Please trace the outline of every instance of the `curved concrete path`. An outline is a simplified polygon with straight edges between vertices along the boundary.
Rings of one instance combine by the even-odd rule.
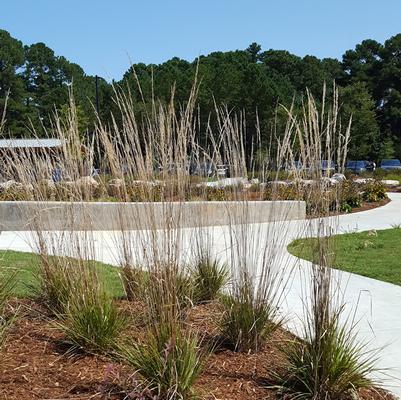
[[[401,397],[401,287],[356,275],[338,271],[334,271],[335,280],[341,281],[342,298],[346,305],[345,315],[352,315],[357,322],[358,336],[371,349],[380,349],[378,367],[387,369],[384,386]],[[271,247],[269,256],[276,261],[282,272],[281,278],[285,285],[283,291],[282,314],[288,318],[287,328],[302,336],[302,318],[304,311],[303,303],[308,297],[311,263],[298,259],[287,252],[287,245],[295,238],[317,235],[317,220],[307,220],[254,224],[249,224],[249,231],[253,236],[252,245],[257,249],[260,244],[274,237],[275,241]],[[385,206],[367,211],[326,219],[325,225],[330,225],[333,233],[342,233],[375,229],[387,229],[401,222],[401,194],[390,193],[391,202]],[[119,261],[121,233],[108,231],[90,233],[95,250],[93,256],[96,260],[118,265]],[[223,260],[235,259],[231,243],[234,227],[220,226],[207,228],[215,252]],[[1,232],[0,237],[0,249],[22,251],[35,251],[34,235],[29,232]],[[185,228],[183,232],[181,249],[189,253],[194,244],[192,236],[196,234],[195,228]],[[254,255],[253,263],[256,277],[261,263],[261,259],[265,254],[252,250],[249,252]],[[146,235],[130,231],[132,243],[140,246]],[[60,232],[60,243],[69,239]],[[234,234],[241,234],[241,228]],[[65,254],[61,249],[59,253]]]

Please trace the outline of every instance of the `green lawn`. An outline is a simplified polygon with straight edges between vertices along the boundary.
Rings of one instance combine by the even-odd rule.
[[[334,263],[333,267],[346,271],[398,285],[401,285],[401,228],[393,228],[395,229],[381,230],[377,231],[377,235],[373,235],[368,232],[354,233],[334,236],[332,239],[332,245],[334,253]],[[316,245],[316,239],[297,239],[288,246],[289,253],[313,262],[314,252]]]
[[[16,273],[16,284],[14,290],[14,294],[19,297],[27,297],[33,293],[32,287],[37,287],[38,282],[35,278],[35,272],[38,267],[39,258],[37,255],[30,253],[10,251],[0,251],[0,271],[3,273]],[[124,295],[122,284],[118,273],[118,269],[109,265],[100,263],[95,263],[100,275],[110,291],[115,297],[120,297]]]

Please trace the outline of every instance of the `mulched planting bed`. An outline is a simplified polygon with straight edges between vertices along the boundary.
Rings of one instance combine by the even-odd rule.
[[[352,209],[352,213],[365,211],[379,207],[383,206],[387,204],[391,201],[389,198],[387,198],[376,202],[363,202],[361,206],[362,207],[357,207]]]
[[[84,353],[72,353],[64,341],[63,335],[55,327],[53,319],[36,303],[26,300],[17,300],[12,306],[20,306],[20,316],[9,336],[1,356],[0,393],[0,400],[55,399],[78,399],[82,400],[97,399],[150,399],[150,397],[139,397],[135,390],[138,381],[133,370],[108,358]],[[294,336],[283,330],[278,330],[257,354],[235,353],[222,345],[217,348],[208,360],[196,384],[196,391],[199,395],[199,399],[216,400],[245,400],[276,399],[280,398],[274,390],[268,387],[274,374],[279,374],[285,367],[285,360],[278,348],[288,340],[292,340]],[[218,303],[201,306],[197,306],[188,311],[187,320],[192,329],[196,329],[207,337],[215,337],[218,332],[216,322],[221,310]],[[361,400],[393,399],[389,394],[375,390],[361,392]],[[133,338],[140,336],[143,331],[143,318],[135,318],[129,331]],[[121,307],[131,315],[140,315],[141,303],[121,302]]]

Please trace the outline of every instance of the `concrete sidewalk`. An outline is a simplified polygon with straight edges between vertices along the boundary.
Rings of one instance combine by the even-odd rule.
[[[334,271],[335,278],[342,281],[341,287],[346,305],[345,315],[355,315],[355,319],[358,323],[358,337],[371,349],[380,349],[378,367],[386,369],[384,387],[401,397],[401,287],[387,283],[344,272]],[[249,229],[253,230],[255,239],[253,245],[260,246],[261,241],[280,236],[281,240],[276,245],[274,256],[280,261],[280,267],[288,278],[284,277],[283,282],[291,282],[285,289],[285,294],[281,312],[288,317],[287,328],[302,336],[301,322],[304,310],[303,303],[308,295],[308,286],[311,264],[290,255],[285,248],[294,238],[316,236],[317,228],[315,219],[307,221],[290,221],[275,223],[249,224]],[[401,194],[389,194],[392,201],[385,206],[367,211],[331,218],[325,222],[330,225],[334,233],[342,233],[375,229],[389,229],[394,224],[401,223]],[[95,250],[94,259],[115,265],[119,265],[120,241],[121,237],[118,232],[104,231],[102,232],[92,232]],[[0,237],[0,248],[21,251],[34,251],[34,234],[27,232],[1,232]],[[230,227],[224,226],[206,228],[212,239],[214,251],[223,260],[231,260]],[[194,228],[183,229],[182,249],[189,254],[193,243],[191,238],[194,233]],[[137,233],[132,233],[133,243],[141,243]],[[255,260],[256,275],[259,261]]]

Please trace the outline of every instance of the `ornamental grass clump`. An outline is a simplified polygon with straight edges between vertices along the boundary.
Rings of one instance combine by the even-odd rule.
[[[191,197],[191,178],[188,172],[190,164],[199,153],[195,139],[195,119],[194,115],[197,86],[196,82],[186,105],[178,107],[174,104],[174,91],[167,105],[153,99],[151,108],[139,120],[134,111],[131,97],[117,87],[115,93],[117,106],[121,114],[122,127],[115,126],[111,134],[105,126],[99,126],[99,137],[106,151],[104,163],[113,176],[119,180],[119,192],[128,199],[133,200],[129,212],[120,204],[121,214],[118,221],[119,229],[114,238],[125,284],[127,295],[130,291],[129,284],[134,280],[133,299],[138,291],[138,282],[135,271],[133,278],[131,266],[141,265],[148,277],[141,291],[148,325],[145,337],[138,342],[129,338],[119,345],[117,351],[119,358],[135,368],[142,379],[142,384],[150,390],[155,398],[166,399],[189,399],[194,397],[193,384],[200,373],[207,353],[200,347],[201,339],[184,324],[187,307],[192,307],[194,288],[185,253],[185,228],[188,216],[185,212],[184,200]],[[204,191],[200,188],[197,193]],[[143,202],[137,206],[138,201]]]
[[[221,323],[221,331],[227,345],[236,351],[243,352],[255,352],[261,349],[266,339],[276,330],[280,323],[277,317],[277,310],[270,308],[271,304],[255,296],[254,291],[255,287],[249,280],[249,278],[244,277],[240,285],[236,285],[235,292],[231,292],[229,296],[224,296],[222,300],[225,310]]]
[[[227,263],[229,270],[229,284],[226,292],[222,298],[224,309],[220,327],[221,333],[226,344],[236,351],[245,352],[259,352],[273,332],[282,325],[284,318],[279,309],[291,276],[291,261],[284,250],[289,228],[286,203],[273,203],[268,215],[259,216],[270,223],[264,224],[252,223],[258,220],[258,208],[254,208],[252,202],[244,199],[243,188],[239,185],[231,194],[233,202],[228,209],[229,214]],[[243,115],[234,116],[222,110],[219,115],[220,130],[226,147],[225,157],[232,168],[232,176],[248,176],[253,174],[254,160],[247,160],[244,142],[246,135],[246,123]],[[278,146],[276,160],[271,159],[267,154],[264,160],[258,160],[258,174],[264,179],[277,177],[281,170],[272,171],[270,164],[282,165],[288,157],[286,146]],[[278,185],[271,185],[271,199],[277,199]],[[260,193],[260,199],[264,199],[264,193]],[[287,135],[282,141],[288,140]]]
[[[134,301],[141,300],[145,294],[146,287],[148,283],[149,275],[139,267],[128,265],[125,264],[120,270],[120,274],[125,294],[128,301]]]
[[[118,308],[110,294],[105,290],[104,283],[99,281],[97,274],[93,270],[86,272],[84,277],[75,285],[73,293],[70,294],[68,302],[63,312],[57,315],[58,319],[57,326],[64,332],[66,339],[74,348],[95,353],[106,353],[112,351],[115,347],[118,339],[122,334],[127,322],[126,318]]]
[[[13,317],[7,313],[6,308],[9,301],[12,296],[14,287],[16,282],[16,278],[15,274],[8,271],[4,270],[4,268],[0,268],[0,350],[6,339],[7,334],[15,318],[15,313]]]
[[[143,379],[143,384],[154,394],[155,398],[166,400],[184,400],[196,398],[193,386],[201,371],[208,352],[200,347],[200,340],[197,334],[187,330],[179,323],[166,322],[156,325],[146,334],[146,338],[143,342],[121,347],[119,351],[121,359],[133,367]]]
[[[317,399],[338,400],[349,398],[358,398],[359,389],[369,388],[378,383],[371,378],[377,370],[375,366],[377,355],[376,351],[367,349],[366,343],[359,341],[354,321],[342,320],[345,306],[341,303],[339,294],[340,289],[328,265],[332,265],[332,250],[330,238],[322,235],[316,242],[315,253],[319,255],[319,264],[313,264],[312,276],[310,285],[311,291],[303,324],[303,330],[302,339],[295,340],[282,348],[287,359],[286,374],[281,377],[279,385],[280,391],[290,398],[319,400]]]
[[[287,398],[302,399],[314,399],[341,400],[347,398],[358,398],[358,393],[360,389],[372,387],[374,382],[369,377],[375,370],[375,355],[367,351],[363,343],[359,342],[356,333],[341,325],[336,315],[332,317],[321,337],[317,338],[314,332],[305,332],[305,341],[298,340],[288,344],[284,351],[287,358],[286,373],[280,385],[281,392],[286,394]]]
[[[79,274],[76,268],[80,268],[79,263],[75,260],[71,259],[67,260],[56,256],[51,256],[41,253],[38,267],[35,273],[35,277],[38,284],[31,288],[36,298],[43,302],[51,313],[61,313],[67,308],[71,293],[75,290],[76,284],[79,279]]]
[[[196,304],[208,302],[217,299],[227,284],[229,279],[229,271],[228,266],[224,263],[220,263],[217,258],[212,258],[211,254],[204,253],[199,256],[191,270],[191,276],[193,287],[193,299]]]
[[[345,314],[346,304],[342,297],[343,290],[341,272],[333,269],[335,254],[331,237],[336,228],[336,218],[327,218],[332,211],[338,211],[341,206],[341,188],[332,187],[331,192],[335,197],[324,195],[327,191],[327,179],[329,172],[318,168],[310,170],[316,182],[314,187],[315,199],[314,210],[319,212],[316,219],[309,221],[308,234],[316,238],[312,266],[306,266],[300,275],[304,287],[303,300],[304,313],[300,338],[289,343],[283,350],[287,360],[286,371],[280,378],[278,388],[287,399],[340,400],[348,398],[358,398],[358,390],[373,386],[372,374],[376,372],[375,365],[377,353],[358,340],[354,318],[348,318]],[[345,165],[350,126],[343,132],[338,117],[338,97],[337,90],[334,86],[332,107],[327,108],[324,100],[320,110],[309,93],[300,122],[290,113],[290,117],[293,121],[292,128],[297,135],[300,149],[308,149],[304,154],[311,161],[316,160],[318,166],[322,157],[326,160],[331,160],[337,153],[337,163],[341,170]]]
[[[259,223],[245,194],[249,183],[248,177],[256,176],[263,181],[293,178],[292,186],[272,184],[264,193],[271,200],[289,199],[306,201],[311,214],[320,218],[339,207],[338,189],[330,179],[331,170],[321,168],[335,162],[340,172],[344,170],[351,124],[342,129],[338,115],[339,105],[335,86],[331,107],[327,107],[324,93],[321,110],[308,91],[301,111],[290,108],[284,132],[268,132],[269,137],[263,138],[258,125],[255,138],[249,138],[245,113],[236,114],[227,106],[216,106],[215,114],[205,121],[198,116],[196,99],[199,86],[196,80],[186,103],[175,105],[173,89],[169,103],[153,100],[137,114],[133,94],[118,87],[114,87],[116,114],[111,125],[104,125],[99,119],[93,139],[82,138],[79,133],[75,105],[72,98],[67,120],[64,124],[55,114],[54,132],[62,141],[62,148],[57,158],[45,154],[12,154],[5,172],[6,177],[14,177],[29,190],[31,200],[47,200],[50,192],[53,198],[82,204],[81,219],[86,223],[84,232],[79,230],[76,215],[67,211],[60,232],[48,232],[52,224],[40,210],[27,223],[34,228],[34,247],[41,257],[39,269],[40,292],[59,319],[59,325],[74,346],[93,352],[107,353],[113,349],[125,322],[89,264],[100,256],[96,244],[100,242],[93,234],[90,215],[85,211],[85,202],[106,193],[130,204],[117,203],[119,226],[113,238],[126,294],[130,300],[142,300],[148,325],[147,337],[116,346],[119,357],[134,367],[157,399],[186,399],[194,397],[193,386],[208,353],[200,347],[201,338],[184,323],[186,312],[194,303],[208,301],[217,296],[228,277],[227,292],[222,295],[224,310],[220,328],[223,336],[233,350],[256,353],[285,320],[281,306],[293,276],[294,259],[285,251],[288,237],[293,234],[284,202],[272,201],[271,216],[263,215],[264,224]],[[281,390],[291,396],[318,399],[338,399],[363,386],[368,371],[347,325],[341,323],[342,306],[333,303],[334,293],[339,290],[333,283],[327,258],[331,251],[322,246],[318,250],[319,262],[313,269],[308,283],[311,290],[306,296],[303,340],[285,348],[290,374],[282,377]],[[190,215],[184,202],[194,195],[197,200],[218,199],[226,206],[229,222],[222,230],[224,238],[217,240],[214,232],[210,254],[224,254],[229,273],[210,256],[191,259],[189,255],[193,242],[189,235],[193,227],[212,231],[200,208],[199,215]],[[221,164],[233,179],[229,185],[218,176]],[[96,162],[103,170],[102,177],[90,177]],[[289,165],[301,166],[290,173],[281,169]],[[262,142],[271,147],[265,154],[260,151]],[[193,277],[186,266],[195,264],[195,273]],[[199,171],[197,179],[191,178],[189,171]],[[142,272],[148,276],[144,283],[140,280]]]

